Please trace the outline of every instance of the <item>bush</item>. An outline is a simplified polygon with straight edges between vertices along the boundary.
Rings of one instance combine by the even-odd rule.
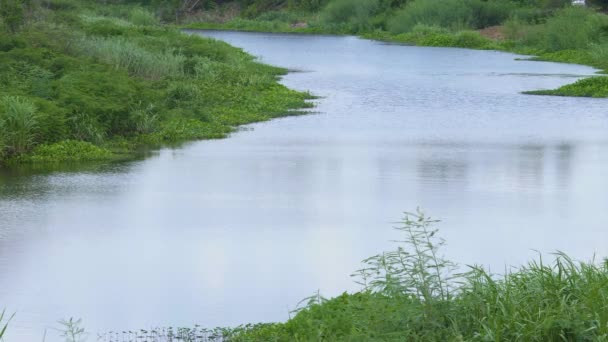
[[[14,32],[18,30],[23,24],[25,20],[25,12],[24,5],[23,1],[19,0],[0,0],[0,18],[8,28],[10,31]]]
[[[543,28],[535,34],[540,34],[544,49],[550,51],[554,51],[570,49],[585,49],[589,47],[591,43],[598,42],[608,27],[608,16],[595,13],[592,11],[578,6],[564,9],[556,13],[553,17],[549,18]]]
[[[487,1],[477,0],[417,0],[407,4],[405,8],[397,13],[395,17],[389,21],[389,28],[392,33],[402,33],[411,31],[415,26],[419,24],[442,27],[453,30],[470,29],[477,29],[500,24],[509,17],[510,13],[515,9],[515,5],[507,1],[491,0]]]
[[[321,19],[323,23],[331,25],[346,25],[351,30],[356,32],[369,28],[369,21],[371,16],[378,10],[379,6],[378,0],[333,0],[325,7],[321,14]]]
[[[29,100],[24,98],[13,96],[5,96],[0,99],[0,134],[3,138],[5,147],[9,154],[20,154],[29,151],[35,144],[39,127],[38,124],[38,118],[35,105]]]
[[[417,0],[407,4],[403,10],[397,12],[394,18],[389,21],[388,26],[390,31],[396,34],[409,32],[417,25],[421,24],[431,26],[436,26],[454,30],[458,30],[471,27],[473,16],[472,10],[467,4],[466,0]]]

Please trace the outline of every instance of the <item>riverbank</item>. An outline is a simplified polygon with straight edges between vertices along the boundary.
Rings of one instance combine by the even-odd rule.
[[[506,274],[494,274],[479,266],[459,267],[441,255],[444,243],[435,227],[439,222],[420,213],[408,214],[396,228],[399,244],[395,249],[367,258],[352,276],[362,289],[358,292],[343,294],[328,300],[318,293],[304,299],[292,318],[283,323],[248,324],[233,328],[204,329],[200,327],[176,329],[184,339],[196,341],[430,341],[605,341],[608,336],[608,262],[576,262],[563,253],[556,253],[549,262],[541,257],[524,266],[508,269]],[[130,341],[145,337],[169,341],[171,329],[157,329],[129,335],[122,334]]]
[[[318,295],[308,298],[303,309],[285,323],[265,324],[241,327],[226,333],[232,341],[404,341],[513,341],[517,340],[534,341],[592,341],[602,341],[608,339],[608,262],[596,263],[580,263],[559,252],[549,263],[541,258],[501,275],[493,274],[481,267],[471,266],[463,273],[456,273],[456,265],[441,256],[442,239],[437,238],[436,221],[419,214],[407,215],[398,229],[402,241],[398,248],[363,260],[362,268],[352,275],[362,287],[362,292],[344,294],[328,300]]]
[[[435,0],[426,0],[399,8],[365,8],[358,2],[350,3],[334,0],[316,12],[305,14],[284,9],[266,12],[250,18],[235,17],[221,22],[191,22],[184,27],[202,29],[221,29],[245,31],[296,33],[353,34],[368,39],[422,46],[453,47],[476,49],[497,50],[531,56],[535,60],[587,65],[599,69],[601,73],[608,73],[608,39],[603,32],[608,25],[608,15],[587,8],[572,6],[559,7],[523,6],[490,2],[478,4],[474,1],[462,2],[450,1],[442,7]],[[598,76],[553,90],[530,91],[526,94],[595,97],[608,97],[605,77]],[[489,34],[486,28],[492,28]]]
[[[124,158],[141,146],[155,146],[189,140],[224,138],[238,126],[282,116],[300,114],[299,109],[311,107],[311,95],[290,90],[277,82],[288,70],[262,64],[243,51],[222,42],[182,33],[178,30],[161,24],[151,12],[136,6],[110,5],[101,7],[85,1],[51,1],[32,8],[20,8],[21,22],[10,25],[6,17],[0,28],[0,61],[3,66],[0,77],[0,164],[45,163],[59,163]]]

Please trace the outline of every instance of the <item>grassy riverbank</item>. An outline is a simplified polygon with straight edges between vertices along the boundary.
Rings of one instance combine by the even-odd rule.
[[[261,5],[267,2],[259,0],[253,2],[238,16],[228,19],[212,15],[202,16],[193,15],[185,26],[192,28],[279,32],[349,34],[359,35],[365,38],[424,46],[436,46],[499,50],[534,56],[533,59],[538,60],[582,64],[595,67],[606,73],[608,69],[608,16],[599,11],[607,5],[605,0],[588,1],[590,7],[572,6],[569,1],[525,0],[521,1],[441,0],[386,1],[370,0],[332,0],[316,2],[317,6],[309,6],[307,1],[275,2],[276,6],[268,8]],[[532,94],[574,96],[608,97],[605,78],[597,76],[556,90],[528,92]],[[220,7],[206,12],[217,13],[222,11]],[[251,10],[264,7],[267,10]]]
[[[19,1],[3,0],[16,6],[12,17],[4,13],[0,27],[0,163],[41,163],[122,158],[140,145],[157,145],[195,139],[225,138],[238,125],[294,114],[292,110],[311,106],[306,101],[311,95],[290,90],[276,82],[279,76],[285,74],[286,70],[257,63],[252,56],[222,42],[183,34],[178,30],[161,24],[152,13],[140,7],[128,5],[99,5],[86,1],[56,0],[27,5]]]
[[[152,340],[169,341],[170,336],[179,336],[186,341],[283,341],[287,342],[296,341],[608,341],[608,261],[580,263],[573,260],[563,253],[557,253],[548,261],[541,257],[521,267],[508,269],[506,274],[493,274],[482,267],[474,266],[460,267],[442,256],[441,248],[444,244],[437,229],[439,222],[420,213],[408,214],[396,229],[397,247],[362,261],[362,268],[353,274],[354,281],[361,286],[360,292],[346,293],[328,300],[317,294],[305,299],[302,306],[284,323],[249,324],[234,328],[203,329],[199,327],[191,328],[142,330],[134,334],[107,333],[112,342],[124,337],[126,341]]]
[[[398,229],[400,242],[395,250],[386,252],[365,260],[361,269],[352,276],[363,287],[361,292],[341,295],[329,300],[316,296],[311,297],[305,307],[285,323],[265,324],[244,327],[223,332],[231,337],[230,341],[604,341],[608,340],[608,261],[597,263],[578,263],[559,253],[549,262],[541,258],[517,269],[510,269],[507,274],[495,275],[480,267],[470,267],[457,270],[455,265],[441,256],[442,240],[437,237],[436,221],[418,214],[408,215]]]

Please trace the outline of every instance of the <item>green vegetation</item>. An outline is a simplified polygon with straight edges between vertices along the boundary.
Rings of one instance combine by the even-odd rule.
[[[535,55],[533,59],[549,61],[584,64],[608,71],[608,16],[600,11],[608,9],[608,3],[604,0],[588,0],[589,7],[571,5],[571,0],[387,0],[328,0],[316,2],[316,6],[301,6],[298,0],[284,1],[251,0],[247,2],[229,2],[213,1],[214,9],[192,14],[184,18],[189,28],[228,29],[252,31],[312,33],[357,34],[365,38],[426,46],[437,46],[503,50],[522,54]],[[601,77],[550,91],[528,92],[533,94],[606,97]],[[239,16],[227,18],[213,15],[204,17],[199,13],[217,13],[232,5],[244,9]],[[251,11],[252,6],[259,10]]]
[[[261,64],[241,50],[219,41],[183,34],[178,30],[160,24],[158,18],[143,7],[119,4],[99,6],[93,1],[59,0],[45,1],[38,5],[24,1],[3,0],[0,15],[0,164],[11,163],[37,163],[115,159],[110,150],[124,156],[125,149],[133,150],[140,145],[171,143],[192,139],[223,138],[239,125],[298,113],[291,110],[309,107],[310,94],[292,91],[276,82],[286,70]]]
[[[233,341],[557,341],[605,341],[608,337],[608,260],[601,263],[578,263],[558,252],[554,261],[548,265],[541,259],[500,276],[492,274],[480,267],[471,267],[465,273],[456,273],[456,265],[440,256],[440,247],[444,244],[433,225],[438,222],[419,214],[410,214],[404,219],[402,227],[398,228],[402,238],[397,249],[374,256],[363,261],[363,268],[353,275],[363,288],[361,292],[350,294],[346,293],[329,300],[317,295],[309,298],[308,304],[287,322],[245,326],[222,332]]]
[[[303,306],[294,311],[295,315],[285,323],[248,324],[234,328],[204,329],[197,325],[193,328],[161,328],[124,333],[114,332],[99,334],[100,338],[111,336],[111,340],[122,338],[127,341],[144,340],[229,341],[465,341],[608,341],[608,259],[598,262],[576,262],[562,252],[556,252],[551,263],[545,262],[542,257],[519,268],[512,268],[502,275],[494,274],[479,266],[467,266],[465,270],[444,257],[441,249],[445,243],[439,236],[436,225],[440,222],[418,212],[407,213],[400,226],[395,228],[399,235],[397,248],[362,260],[362,268],[351,275],[362,290],[352,293],[345,293],[328,300],[318,293],[302,301]],[[85,341],[86,337],[80,320],[60,320],[62,336],[68,341]]]

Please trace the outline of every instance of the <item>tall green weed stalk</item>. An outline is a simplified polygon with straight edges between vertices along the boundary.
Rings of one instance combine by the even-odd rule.
[[[399,225],[394,228],[404,235],[402,239],[393,241],[401,244],[396,250],[382,253],[363,260],[364,267],[353,274],[357,283],[363,286],[366,291],[378,292],[391,296],[411,296],[427,302],[438,301],[445,301],[451,299],[453,272],[456,267],[454,263],[446,259],[440,254],[439,250],[446,242],[437,236],[438,229],[433,227],[438,221],[426,216],[421,211],[414,213],[407,213]]]

